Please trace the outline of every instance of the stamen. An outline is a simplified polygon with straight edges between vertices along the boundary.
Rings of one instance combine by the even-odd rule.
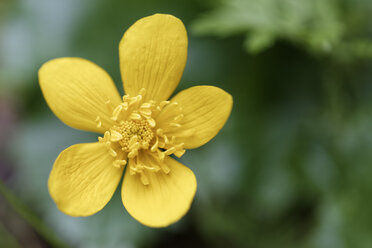
[[[152,107],[152,104],[148,102],[144,103],[143,103],[140,108],[148,108]]]
[[[177,127],[177,128],[181,127],[181,124],[177,123],[170,123],[169,126],[172,127]]]
[[[123,108],[123,107],[121,104],[117,106],[114,110],[111,119],[115,121],[117,120],[119,115]]]
[[[137,113],[132,113],[129,118],[133,120],[141,120],[141,115]]]
[[[116,160],[113,162],[113,166],[118,168],[122,168],[121,167],[126,165],[127,163],[127,161],[125,160]]]
[[[181,106],[177,102],[165,101],[158,102],[151,100],[145,102],[144,98],[146,91],[143,87],[136,96],[123,95],[123,102],[113,109],[111,119],[116,122],[103,136],[98,138],[99,142],[105,145],[110,155],[114,157],[113,167],[121,168],[127,164],[127,159],[131,160],[129,170],[130,175],[138,175],[143,185],[149,185],[151,173],[170,173],[170,169],[164,162],[166,156],[174,155],[180,158],[185,152],[184,143],[177,143],[177,137],[185,137],[195,133],[197,129],[181,130],[182,126],[180,122],[184,117]],[[150,160],[143,164],[140,160],[142,157],[142,150],[146,150],[147,156],[151,155],[157,162],[156,164]],[[102,119],[98,116],[96,117],[97,128],[102,126]]]
[[[171,102],[169,101],[162,101],[161,103],[160,101],[159,107],[163,108],[165,106]]]
[[[156,142],[154,144],[151,148],[151,152],[155,152],[157,150],[159,141],[158,137],[156,135]]]
[[[183,155],[186,151],[187,150],[184,149],[174,152],[175,156],[177,156],[179,158],[183,156]]]
[[[135,143],[139,143],[136,141],[138,140],[138,136],[136,134],[132,136],[129,141],[129,147],[132,147]]]
[[[166,155],[170,155],[176,151],[176,147],[172,147],[170,148],[163,153]]]
[[[137,97],[132,97],[130,98],[129,99],[129,106],[130,106],[137,102],[138,101]]]
[[[130,175],[132,175],[132,176],[136,174],[137,173],[139,173],[138,169],[135,167],[131,166],[130,169]]]
[[[146,108],[147,109],[142,109],[139,111],[142,115],[150,117],[152,113],[152,111],[150,109]]]
[[[140,147],[140,143],[138,142],[136,142],[131,145],[129,147],[130,150],[138,150]]]
[[[144,166],[144,168],[150,171],[157,172],[161,169],[159,166],[150,167],[148,166]]]
[[[121,133],[113,129],[111,129],[111,137],[110,141],[115,142],[116,142],[122,139],[124,137],[120,134]]]
[[[111,132],[107,131],[104,133],[104,137],[105,141],[108,140],[110,140],[110,133]]]
[[[156,123],[154,119],[150,118],[148,118],[147,121],[151,128],[154,128],[156,125]]]
[[[159,111],[161,111],[164,107],[165,106],[171,102],[169,101],[163,101],[161,102],[160,102],[156,109]]]

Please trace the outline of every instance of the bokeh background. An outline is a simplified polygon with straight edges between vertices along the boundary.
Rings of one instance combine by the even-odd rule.
[[[0,247],[238,247],[264,248],[268,247],[321,248],[372,247],[372,2],[368,0],[164,0],[104,0],[0,0]],[[47,181],[54,160],[63,149],[75,143],[95,141],[97,136],[67,127],[54,116],[45,103],[38,84],[37,71],[43,63],[52,58],[69,56],[86,58],[100,65],[112,75],[119,89],[123,94],[118,63],[118,44],[125,30],[138,19],[156,13],[170,13],[182,19],[188,29],[189,41],[188,63],[177,91],[199,84],[208,84],[221,87],[234,96],[234,106],[230,119],[217,137],[203,147],[187,152],[181,160],[193,170],[198,180],[198,190],[190,211],[181,221],[167,228],[151,229],[136,222],[125,210],[121,203],[119,191],[101,212],[86,218],[73,218],[59,212],[48,194]]]

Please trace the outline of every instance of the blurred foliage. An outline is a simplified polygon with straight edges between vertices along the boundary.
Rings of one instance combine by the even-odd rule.
[[[254,54],[265,50],[270,47],[279,39],[287,40],[315,54],[327,54],[345,59],[358,58],[372,58],[372,27],[368,20],[372,13],[372,6],[369,0],[305,0],[301,1],[295,0],[222,0],[213,2],[218,6],[195,21],[193,27],[194,32],[200,34],[214,34],[225,37],[237,34],[247,35],[243,45],[247,51]],[[359,33],[369,28],[369,33]]]
[[[372,243],[372,199],[372,152],[372,63],[371,59],[372,21],[372,5],[369,0],[242,0],[196,1],[146,0],[130,1],[110,0],[106,1],[90,0],[19,0],[0,2],[0,177],[5,183],[0,199],[8,203],[0,204],[0,247],[22,245],[32,238],[47,246],[53,246],[61,239],[73,247],[245,247],[259,248],[280,247],[290,248],[370,247]],[[100,65],[109,72],[122,92],[118,62],[118,43],[124,31],[136,20],[156,12],[173,14],[183,20],[189,32],[189,46],[188,61],[183,78],[177,91],[194,85],[211,84],[221,87],[234,96],[234,107],[230,120],[217,137],[205,146],[186,153],[181,160],[195,172],[198,182],[197,195],[189,213],[178,223],[166,229],[151,229],[143,226],[129,216],[122,205],[119,191],[101,212],[88,218],[74,218],[60,213],[48,194],[47,180],[53,162],[61,151],[72,144],[95,141],[96,135],[73,130],[62,123],[51,113],[42,97],[37,81],[37,71],[41,64],[50,59],[61,56],[77,56],[89,59]],[[36,232],[29,236],[19,234],[30,229]],[[214,34],[221,38],[200,36],[195,34]],[[19,217],[7,218],[9,211]],[[19,223],[16,228],[11,228],[14,219]]]

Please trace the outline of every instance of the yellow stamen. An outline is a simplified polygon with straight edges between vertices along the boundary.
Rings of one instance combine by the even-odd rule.
[[[127,163],[127,161],[125,160],[116,160],[113,162],[113,166],[119,168],[121,168],[121,166],[125,166]]]
[[[110,129],[110,131],[106,131],[103,137],[98,138],[99,142],[104,143],[111,155],[116,158],[113,163],[114,166],[120,168],[126,165],[127,161],[118,158],[124,157],[133,161],[129,169],[130,175],[134,175],[139,174],[139,179],[145,185],[149,185],[149,173],[170,173],[170,169],[164,162],[165,157],[173,154],[180,158],[185,152],[184,143],[177,143],[175,134],[183,136],[191,135],[196,131],[192,129],[180,132],[176,130],[183,126],[180,122],[184,117],[181,106],[176,102],[166,101],[157,102],[152,100],[144,102],[145,89],[141,89],[136,96],[125,95],[122,102],[113,110],[111,119],[116,122]],[[156,166],[150,160],[145,163],[141,163],[142,150],[147,150],[147,154],[150,153],[152,157],[158,161]],[[96,121],[97,125],[102,125],[100,117],[97,117]],[[162,128],[155,128],[157,126]]]

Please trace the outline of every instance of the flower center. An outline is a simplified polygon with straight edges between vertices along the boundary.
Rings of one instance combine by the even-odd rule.
[[[177,130],[177,137],[188,136],[193,134],[194,130],[178,131],[181,127],[180,121],[183,119],[182,109],[177,102],[164,101],[158,102],[152,100],[144,101],[145,90],[142,88],[137,96],[124,95],[123,100],[112,112],[111,118],[114,122],[110,129],[105,132],[103,137],[99,137],[98,140],[105,145],[108,150],[109,154],[115,158],[113,165],[119,168],[127,164],[127,159],[130,159],[129,168],[131,175],[139,174],[142,182],[145,186],[149,184],[147,173],[151,173],[161,171],[166,174],[171,171],[164,162],[165,157],[173,154],[178,157],[181,157],[185,151],[183,143],[177,142],[175,134]],[[144,157],[149,156],[157,161],[157,166],[148,161],[143,161]],[[98,127],[102,126],[101,117],[97,115],[96,122]],[[143,155],[144,151],[148,155]]]
[[[115,126],[111,131],[112,134],[115,130],[121,135],[121,139],[117,142],[121,145],[123,151],[130,152],[133,145],[139,146],[138,148],[148,149],[150,143],[154,136],[154,134],[147,121],[145,120],[130,120],[128,121],[124,121],[119,127]]]

